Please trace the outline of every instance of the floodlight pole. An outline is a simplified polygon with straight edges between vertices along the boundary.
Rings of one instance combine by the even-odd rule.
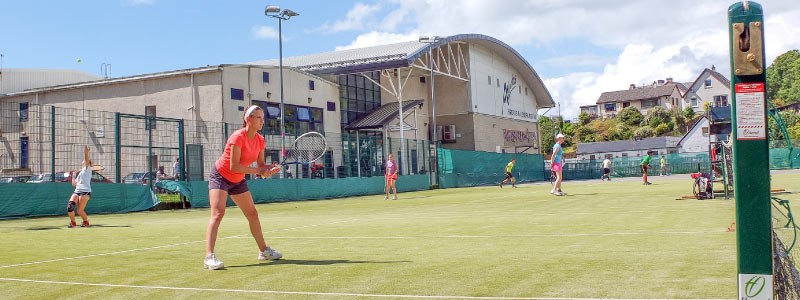
[[[440,39],[437,35],[430,37],[421,37],[418,41],[428,44],[428,65],[430,70],[431,84],[431,95],[432,117],[433,136],[432,138],[434,146],[434,168],[435,172],[431,172],[437,176],[434,176],[434,185],[438,186],[439,182],[438,153],[438,134],[436,118],[435,84],[433,65],[432,49],[434,44],[438,43]]]
[[[734,188],[736,211],[738,299],[773,299],[773,251],[770,188],[770,180],[765,89],[766,85],[764,41],[763,36],[764,15],[761,5],[754,2],[744,1],[730,6],[728,12],[729,43],[731,72],[732,117]]]
[[[292,17],[300,14],[288,9],[281,9],[276,6],[267,6],[265,9],[265,15],[271,17],[278,19],[279,47],[279,59],[280,93],[280,103],[279,107],[280,111],[280,116],[281,142],[281,146],[279,155],[280,161],[284,161],[286,153],[285,143],[286,133],[285,128],[284,105],[285,102],[284,97],[284,83],[283,66],[282,43],[282,21],[290,19]],[[285,169],[281,168],[281,178]]]

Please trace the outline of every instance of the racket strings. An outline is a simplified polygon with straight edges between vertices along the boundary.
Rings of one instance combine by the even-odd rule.
[[[327,146],[326,142],[323,136],[319,134],[311,134],[300,137],[296,140],[292,149],[289,153],[292,157],[294,159],[299,162],[309,162],[317,160],[325,153]]]

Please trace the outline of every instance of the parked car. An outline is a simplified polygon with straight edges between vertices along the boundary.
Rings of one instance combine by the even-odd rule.
[[[0,178],[0,183],[24,183],[29,181],[31,177],[32,176],[14,176],[10,177],[4,177]]]
[[[150,179],[156,180],[156,176],[154,172],[134,172],[130,173],[123,177],[122,182],[129,184],[143,184],[148,185]]]
[[[54,182],[52,174],[48,173],[43,173],[32,176],[28,183],[35,183]],[[55,173],[55,182],[71,182],[72,176],[70,172],[64,171],[60,171]],[[114,183],[105,177],[101,174],[93,170],[91,181],[94,183]]]

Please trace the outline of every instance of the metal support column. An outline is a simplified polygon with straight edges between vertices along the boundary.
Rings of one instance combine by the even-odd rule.
[[[771,219],[769,157],[768,151],[767,126],[765,59],[763,33],[763,11],[761,5],[754,2],[744,1],[730,6],[728,12],[729,41],[731,73],[732,111],[732,127],[734,186],[736,204],[738,288],[738,299],[764,300],[773,298],[772,224]]]

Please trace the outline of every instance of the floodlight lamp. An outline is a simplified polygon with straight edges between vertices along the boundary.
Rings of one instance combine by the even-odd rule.
[[[280,7],[276,6],[266,6],[265,11],[265,15],[275,14],[280,13]]]

